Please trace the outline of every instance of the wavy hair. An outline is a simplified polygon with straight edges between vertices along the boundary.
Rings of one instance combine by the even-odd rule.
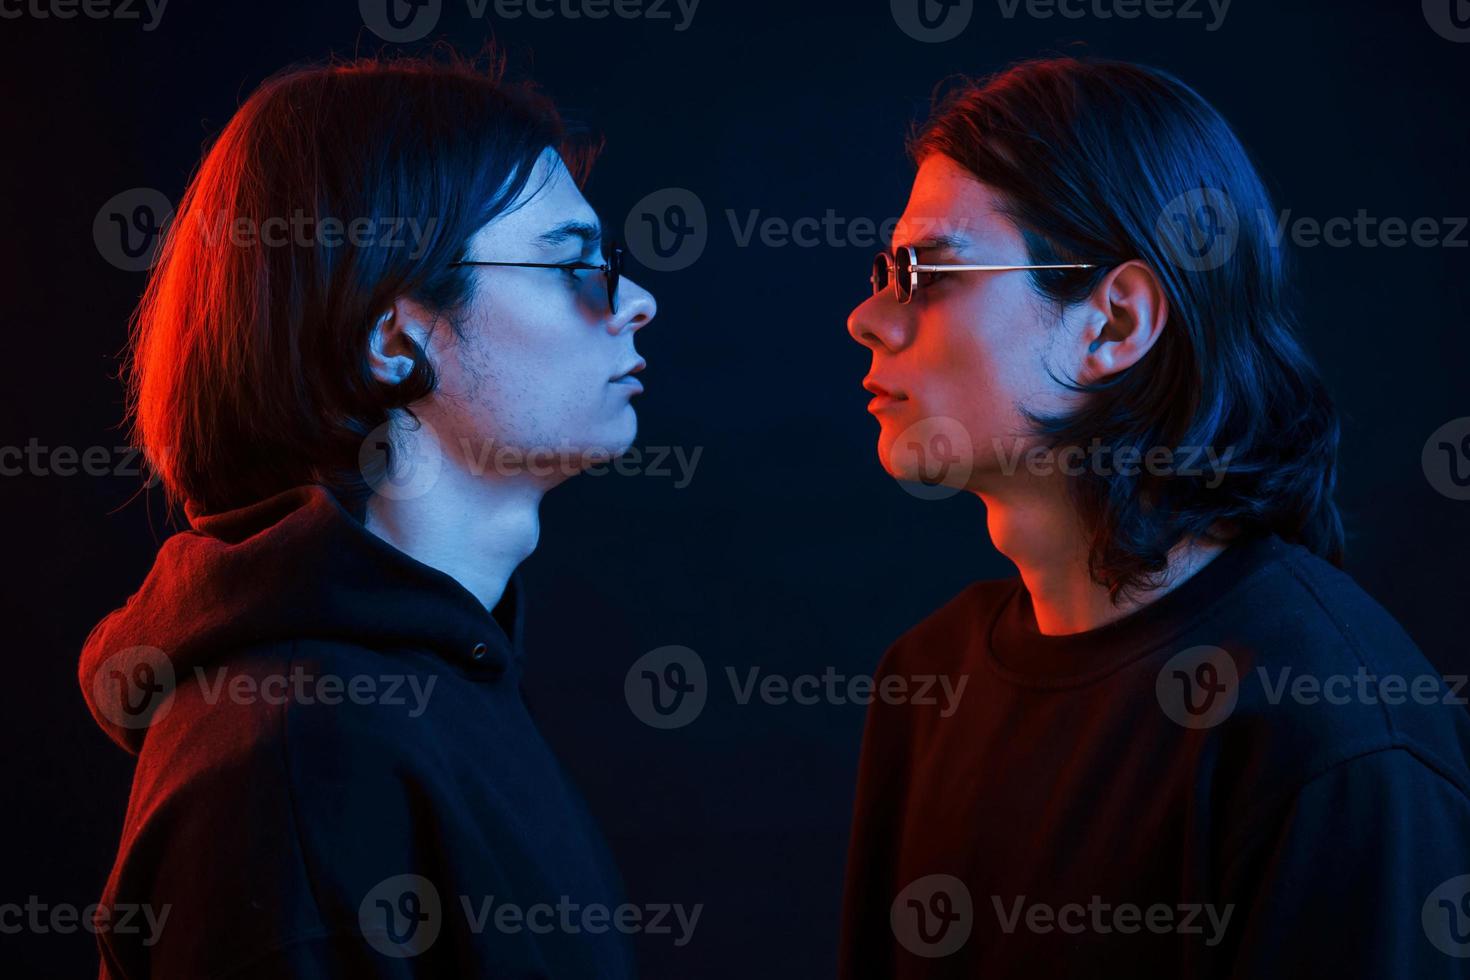
[[[1285,259],[1260,216],[1273,213],[1268,193],[1240,141],[1220,114],[1192,89],[1164,71],[1127,63],[1059,58],[1020,63],[991,78],[940,87],[931,116],[910,135],[909,153],[917,163],[935,152],[952,159],[999,193],[1006,215],[1022,233],[1034,264],[1097,263],[1098,270],[1032,272],[1033,288],[1060,307],[1080,301],[1118,264],[1140,259],[1157,274],[1169,301],[1169,318],[1159,340],[1141,361],[1094,386],[1058,379],[1085,398],[1065,416],[1030,416],[1037,433],[1053,448],[1093,444],[1145,453],[1152,447],[1209,447],[1232,454],[1221,480],[1178,473],[1099,473],[1087,468],[1069,479],[1074,502],[1091,536],[1089,568],[1116,600],[1156,585],[1173,546],[1189,537],[1217,540],[1272,531],[1340,566],[1345,533],[1333,499],[1340,422],[1326,388],[1298,337],[1288,295]]]
[[[402,295],[418,301],[460,332],[458,315],[472,298],[474,279],[466,268],[450,268],[477,229],[512,207],[544,150],[557,149],[580,181],[597,148],[585,139],[568,135],[553,105],[532,86],[505,82],[503,58],[470,59],[443,50],[426,58],[369,59],[288,69],[266,80],[240,107],[202,158],[171,223],[132,325],[127,362],[127,421],[172,504],[189,504],[205,513],[240,507],[305,482],[324,483],[359,516],[370,491],[360,461],[365,438],[436,388],[436,376],[423,350],[415,346],[412,372],[396,386],[376,381],[368,364],[368,343],[376,318]]]

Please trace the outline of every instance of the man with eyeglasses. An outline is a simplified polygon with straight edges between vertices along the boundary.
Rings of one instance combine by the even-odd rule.
[[[1255,216],[1275,211],[1231,128],[1201,97],[1170,75],[1134,65],[1061,59],[1036,62],[951,90],[910,144],[919,169],[893,247],[872,264],[872,294],[849,318],[850,335],[872,353],[867,378],[882,464],[895,477],[928,485],[924,496],[970,491],[983,501],[991,539],[1020,575],[971,585],[889,648],[875,679],[946,675],[965,695],[942,713],[930,706],[874,700],[866,721],[849,852],[839,973],[843,978],[988,977],[1464,977],[1470,951],[1470,725],[1460,684],[1446,684],[1394,620],[1340,569],[1345,535],[1333,498],[1339,420],[1293,327],[1280,252]],[[874,576],[910,575],[924,547],[872,558]]]
[[[626,277],[578,183],[589,157],[541,95],[459,59],[364,61],[284,72],[264,83],[238,111],[206,155],[180,207],[139,311],[130,354],[130,421],[172,504],[182,504],[191,528],[167,540],[137,595],[93,629],[81,658],[81,685],[99,725],[138,759],[133,789],[103,907],[152,910],[158,930],[99,929],[103,977],[624,977],[634,974],[617,870],[588,810],[529,716],[521,694],[523,596],[513,572],[537,545],[541,497],[570,474],[618,455],[634,440],[641,369],[634,335],[656,315],[654,297]],[[218,214],[249,227],[301,211],[319,221],[417,221],[425,240],[241,242],[207,232]]]

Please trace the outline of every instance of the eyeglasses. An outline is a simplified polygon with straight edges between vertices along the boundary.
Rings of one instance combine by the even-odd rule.
[[[1091,264],[1013,265],[923,264],[919,264],[915,247],[904,246],[896,249],[894,256],[882,251],[874,257],[871,280],[875,296],[881,294],[892,281],[896,298],[901,303],[909,303],[921,285],[920,273],[955,272],[987,272],[1035,270],[1091,269],[1099,267]]]
[[[609,248],[606,262],[599,264],[580,262],[562,263],[513,262],[493,261],[459,261],[450,263],[450,267],[473,266],[557,269],[572,271],[597,271],[605,274],[607,281],[607,294],[610,314],[616,315],[616,301],[619,282],[624,268],[624,249],[618,245],[614,245]]]

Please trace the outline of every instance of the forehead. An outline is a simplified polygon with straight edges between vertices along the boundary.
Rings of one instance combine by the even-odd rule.
[[[596,226],[599,222],[595,211],[586,200],[558,154],[549,148],[539,158],[525,186],[510,209],[481,228],[474,237],[478,245],[528,245],[549,232],[570,222]]]
[[[931,154],[920,164],[905,211],[895,229],[893,243],[899,246],[944,238],[975,243],[1013,237],[1016,233],[1009,220],[999,211],[999,196],[952,159],[940,154]]]

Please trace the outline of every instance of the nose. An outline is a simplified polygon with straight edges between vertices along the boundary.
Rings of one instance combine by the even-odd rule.
[[[895,303],[886,299],[892,292],[886,292],[871,297],[855,308],[849,316],[847,323],[848,332],[855,341],[874,351],[882,348],[891,352],[899,350],[907,344],[908,329],[902,317],[896,314]]]
[[[624,275],[618,283],[617,312],[609,321],[608,330],[610,334],[617,335],[626,331],[635,333],[653,319],[657,312],[657,304],[653,295]]]

